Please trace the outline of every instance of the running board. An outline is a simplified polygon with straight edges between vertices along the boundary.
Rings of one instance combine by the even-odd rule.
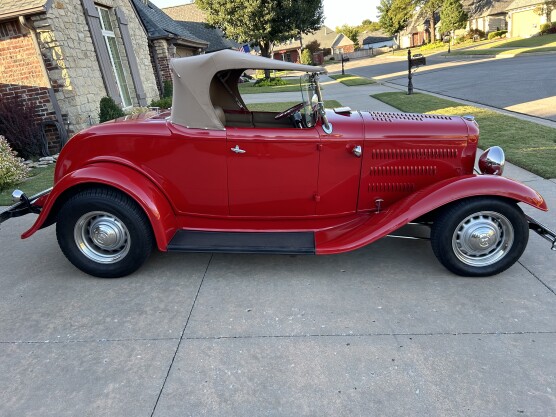
[[[313,232],[209,232],[185,230],[179,230],[174,236],[168,246],[168,251],[188,252],[233,253],[262,253],[285,254],[315,254],[315,241]]]

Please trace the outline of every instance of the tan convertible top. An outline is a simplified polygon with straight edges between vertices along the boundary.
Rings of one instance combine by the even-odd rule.
[[[225,129],[214,107],[218,106],[228,110],[241,110],[246,108],[238,89],[237,82],[242,73],[247,69],[258,69],[283,70],[326,73],[325,68],[286,62],[229,50],[224,50],[213,53],[171,60],[173,77],[173,105],[171,113],[171,122],[192,128],[223,130]]]

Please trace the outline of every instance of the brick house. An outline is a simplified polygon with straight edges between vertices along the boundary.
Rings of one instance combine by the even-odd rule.
[[[51,152],[59,151],[61,138],[76,132],[98,121],[99,103],[102,96],[110,96],[124,108],[147,105],[152,99],[159,97],[150,57],[146,31],[142,25],[130,0],[1,0],[0,5],[0,100],[17,95],[37,105],[37,122],[42,122],[47,130],[49,124],[57,128],[47,132],[48,146]]]
[[[160,9],[148,0],[131,0],[142,23],[147,32],[149,48],[152,66],[155,74],[158,88],[161,93],[163,92],[163,82],[172,80],[169,63],[171,58],[176,57],[185,57],[195,55],[206,52],[209,45],[207,41],[199,38],[194,35],[178,22],[171,18]]]
[[[354,52],[355,48],[354,42],[342,33],[338,33],[323,25],[318,30],[311,34],[303,35],[302,39],[303,45],[316,41],[320,44],[320,48],[324,50],[330,50],[331,55],[344,54]],[[280,44],[274,45],[273,52],[273,58],[276,59],[291,62],[299,62],[301,45],[300,39],[296,38]]]

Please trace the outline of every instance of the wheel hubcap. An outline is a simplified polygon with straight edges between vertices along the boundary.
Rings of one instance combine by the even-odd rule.
[[[452,242],[452,246],[455,254],[459,260],[468,265],[480,267],[490,265],[498,261],[505,256],[513,244],[514,238],[514,231],[511,223],[505,216],[496,212],[486,211],[473,214],[465,218],[457,227],[453,235]]]
[[[78,248],[86,257],[95,262],[107,264],[114,263],[120,260],[128,253],[130,246],[130,238],[128,229],[120,219],[109,213],[97,211],[88,213],[82,216],[77,222],[74,229],[74,238]]]

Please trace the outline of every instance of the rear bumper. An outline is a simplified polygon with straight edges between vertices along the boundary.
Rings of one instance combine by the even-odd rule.
[[[4,211],[0,213],[0,224],[7,220],[11,218],[18,217],[28,214],[33,213],[38,214],[41,210],[41,206],[35,204],[39,198],[47,195],[51,192],[52,188],[50,188],[28,198],[24,193],[21,197],[21,201],[9,207]]]
[[[542,237],[551,243],[551,249],[556,252],[556,233],[547,227],[540,223],[534,219],[526,215],[527,220],[529,224],[529,229],[534,231]]]

